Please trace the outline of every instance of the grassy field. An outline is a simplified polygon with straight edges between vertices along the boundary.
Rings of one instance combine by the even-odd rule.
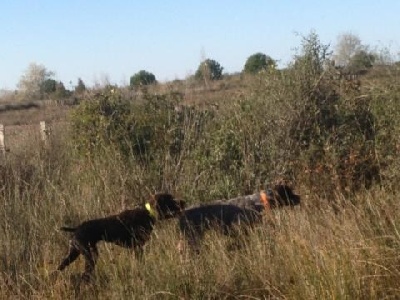
[[[100,245],[100,257],[94,281],[89,284],[80,284],[80,274],[83,269],[83,259],[79,260],[63,273],[53,273],[67,249],[67,235],[56,230],[60,225],[117,211],[120,206],[118,196],[101,198],[95,190],[83,190],[79,184],[70,184],[70,190],[64,184],[54,185],[40,180],[28,191],[2,191],[6,197],[2,206],[1,271],[1,297],[27,299],[153,299],[339,299],[343,298],[360,299],[398,298],[400,291],[397,284],[400,277],[398,223],[400,206],[395,193],[385,190],[376,190],[359,193],[351,202],[337,194],[336,200],[343,203],[340,209],[325,205],[304,190],[300,190],[305,203],[300,209],[276,211],[272,214],[276,226],[264,225],[256,229],[242,249],[231,251],[226,250],[226,240],[212,233],[206,238],[201,255],[192,257],[189,252],[179,253],[176,248],[179,237],[174,219],[165,224],[159,223],[150,243],[146,246],[145,261],[138,262],[128,250],[106,244]]]
[[[399,198],[400,104],[399,70],[394,68],[381,69],[354,80],[336,78],[326,71],[320,73],[307,64],[284,71],[273,70],[253,77],[232,77],[207,88],[180,83],[162,85],[143,93],[140,97],[122,89],[109,88],[86,95],[78,106],[43,106],[26,110],[0,112],[0,120],[10,132],[10,150],[0,163],[0,298],[43,299],[400,299],[400,261],[400,207]],[[206,237],[201,255],[193,256],[186,249],[182,254],[176,249],[179,238],[175,220],[157,224],[150,243],[146,247],[144,261],[136,261],[130,251],[108,244],[100,244],[100,256],[93,282],[86,284],[79,282],[84,260],[79,260],[62,273],[53,273],[68,247],[68,235],[57,230],[62,225],[75,225],[84,220],[115,213],[144,203],[153,191],[168,191],[192,204],[253,193],[282,178],[291,183],[303,198],[300,208],[276,210],[272,214],[273,226],[267,222],[255,229],[241,249],[227,250],[227,238],[211,233]],[[36,126],[43,118],[54,128],[46,144],[24,126]]]

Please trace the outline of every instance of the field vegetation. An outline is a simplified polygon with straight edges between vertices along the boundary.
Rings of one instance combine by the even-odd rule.
[[[304,39],[298,54],[286,69],[277,69],[273,63],[259,72],[228,76],[216,81],[178,81],[133,89],[109,85],[96,89],[82,91],[70,105],[63,104],[0,112],[0,122],[10,126],[32,124],[43,118],[51,124],[51,132],[46,143],[32,134],[0,159],[0,297],[24,299],[398,299],[400,295],[400,205],[399,198],[400,164],[400,70],[397,64],[375,64],[362,74],[354,76],[328,64],[329,48],[320,42],[317,35],[311,34]],[[253,193],[281,180],[289,182],[302,197],[301,208],[272,211],[273,226],[268,222],[255,229],[241,249],[227,250],[227,239],[212,233],[205,239],[201,255],[193,256],[188,250],[181,253],[176,249],[179,238],[175,220],[157,224],[150,243],[146,247],[144,261],[137,261],[128,250],[102,243],[95,278],[89,285],[79,282],[84,260],[80,260],[62,273],[55,273],[58,264],[67,251],[68,235],[57,230],[62,225],[75,225],[86,219],[100,217],[143,204],[154,191],[168,191],[192,204]]]

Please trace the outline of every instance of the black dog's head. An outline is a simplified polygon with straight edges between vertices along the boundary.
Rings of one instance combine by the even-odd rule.
[[[151,206],[156,209],[157,214],[160,219],[165,219],[172,218],[179,215],[185,207],[185,202],[182,200],[175,200],[173,196],[171,194],[165,193],[158,193],[154,195],[153,195],[151,200],[150,201]]]
[[[271,207],[292,206],[299,205],[300,203],[300,196],[296,194],[295,195],[293,191],[289,186],[282,184],[277,184],[271,189],[267,190],[267,192],[269,200]]]

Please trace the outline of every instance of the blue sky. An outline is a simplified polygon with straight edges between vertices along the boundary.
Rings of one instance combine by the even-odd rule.
[[[65,1],[49,0],[0,0],[0,89],[15,89],[20,78],[31,62],[42,64],[49,70],[55,72],[55,79],[60,80],[68,87],[76,84],[78,77],[90,86],[107,78],[111,83],[121,85],[128,84],[130,76],[143,69],[153,73],[159,81],[171,80],[193,74],[204,57],[214,59],[224,67],[224,71],[231,73],[241,71],[248,56],[257,52],[262,52],[278,60],[284,66],[293,56],[302,39],[296,33],[307,35],[313,29],[324,43],[330,43],[333,48],[338,35],[348,32],[358,35],[364,44],[390,48],[395,54],[400,52],[400,0],[375,1],[367,0],[362,1],[350,0],[345,1],[277,0],[266,1],[256,0],[241,1],[235,0],[170,1],[98,0],[71,0]]]

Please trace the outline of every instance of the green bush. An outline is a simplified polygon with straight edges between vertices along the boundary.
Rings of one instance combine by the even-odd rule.
[[[271,57],[266,55],[262,53],[256,53],[252,55],[246,60],[246,62],[243,70],[246,74],[247,73],[255,74],[263,70],[267,70],[268,68],[275,67],[276,63]]]
[[[89,96],[80,103],[71,116],[72,145],[78,157],[89,162],[107,166],[110,159],[117,159],[128,169],[136,169],[136,174],[146,174],[141,178],[135,178],[142,183],[148,182],[149,186],[154,186],[158,188],[165,186],[175,187],[178,183],[180,178],[185,178],[185,174],[181,174],[186,161],[191,154],[201,136],[208,114],[186,106],[181,106],[182,95],[178,93],[169,93],[157,95],[145,93],[140,101],[134,103],[125,98],[114,88],[108,88],[102,92]]]
[[[206,80],[218,80],[222,79],[222,77],[223,67],[216,61],[212,59],[207,59],[200,63],[200,64],[195,74],[195,78],[199,80],[203,79]]]
[[[262,114],[268,126],[264,126],[264,153],[259,161],[266,169],[271,162],[274,166],[268,173],[273,177],[280,177],[301,182],[309,186],[317,192],[325,195],[337,191],[355,191],[363,187],[370,187],[381,178],[381,163],[375,154],[376,140],[380,129],[376,125],[376,116],[371,108],[371,98],[362,96],[359,87],[343,90],[341,81],[334,78],[325,64],[330,56],[329,47],[322,44],[316,34],[313,33],[303,38],[301,52],[295,58],[295,62],[285,70],[265,73],[261,82],[253,96],[243,101],[252,111],[247,117]],[[260,129],[260,125],[252,124],[246,135],[251,136]],[[253,143],[245,145],[252,153]],[[239,133],[244,128],[238,126],[234,132]],[[241,119],[247,115],[240,113]]]
[[[102,92],[94,95],[85,100],[75,109],[71,119],[73,144],[80,155],[95,157],[103,154],[106,149],[115,151],[126,159],[130,156],[133,156],[139,160],[146,160],[150,158],[155,157],[155,153],[166,150],[164,146],[167,143],[168,135],[166,135],[174,120],[170,118],[171,114],[174,110],[174,103],[164,96],[153,96],[145,95],[142,103],[138,104],[134,104],[122,96],[120,92],[114,87],[109,87]]]
[[[292,72],[298,79],[297,101],[301,104],[293,119],[290,132],[290,137],[297,145],[295,155],[301,158],[300,168],[296,173],[303,169],[307,175],[310,184],[317,187],[321,191],[321,179],[325,181],[323,193],[337,189],[343,191],[354,191],[364,187],[368,188],[375,182],[380,181],[380,164],[374,154],[376,134],[375,117],[370,107],[370,98],[361,96],[359,88],[347,90],[343,93],[338,86],[337,80],[330,76],[324,66],[325,61],[329,58],[328,47],[321,45],[317,37],[312,34],[304,41],[302,54],[295,62]]]
[[[156,82],[156,78],[155,75],[147,71],[143,70],[142,70],[131,76],[130,81],[130,85],[133,89],[134,88],[141,86],[144,86],[157,83]]]
[[[132,108],[130,103],[122,98],[117,90],[112,86],[100,93],[98,93],[81,102],[79,106],[75,108],[71,116],[71,131],[73,144],[78,155],[89,157],[101,156],[108,147],[112,147],[121,154],[128,155],[131,148],[135,146],[140,151],[145,143],[146,133],[140,134],[136,140],[133,132],[134,122],[132,118]]]

